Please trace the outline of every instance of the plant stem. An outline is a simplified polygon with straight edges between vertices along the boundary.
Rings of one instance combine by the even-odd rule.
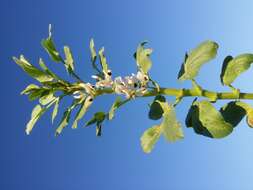
[[[219,100],[226,99],[252,99],[253,101],[253,93],[242,93],[242,92],[237,94],[233,92],[218,92],[206,90],[203,89],[201,93],[197,91],[194,89],[185,89],[167,88],[160,88],[160,89],[159,93],[156,89],[148,91],[145,95],[144,93],[144,97],[148,97],[155,96],[160,94],[163,95],[179,97],[205,97],[211,99],[215,99]],[[96,96],[99,96],[105,94],[112,94],[115,92],[111,89],[100,89],[102,90],[98,90]]]

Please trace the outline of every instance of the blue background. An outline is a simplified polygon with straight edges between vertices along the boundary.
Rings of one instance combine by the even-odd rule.
[[[153,64],[151,76],[163,86],[174,87],[191,87],[189,82],[179,83],[176,79],[185,52],[206,39],[217,41],[220,45],[218,58],[203,67],[197,79],[205,88],[222,91],[230,90],[220,85],[219,76],[223,59],[228,54],[235,55],[246,52],[253,52],[253,26],[252,1],[222,1],[218,0],[206,1],[195,1],[129,0],[125,1],[113,0],[101,1],[97,0],[89,1],[80,0],[68,1],[2,0],[0,7],[0,65],[1,69],[0,80],[1,121],[0,134],[0,189],[6,190],[23,189],[49,190],[62,189],[96,189],[103,190],[119,189],[123,190],[134,189],[153,189],[168,190],[189,189],[198,190],[202,189],[253,190],[252,174],[253,168],[253,130],[248,127],[244,121],[239,125],[229,137],[221,140],[210,139],[194,134],[193,130],[184,127],[185,139],[173,144],[168,143],[162,138],[157,144],[153,152],[148,155],[143,153],[139,141],[141,135],[145,129],[157,123],[147,119],[148,104],[153,98],[138,99],[117,111],[115,119],[105,124],[102,138],[95,137],[95,128],[81,128],[74,130],[67,128],[59,138],[54,137],[56,126],[51,124],[49,113],[42,117],[32,132],[30,136],[25,135],[25,125],[30,117],[30,112],[37,102],[28,102],[27,97],[18,95],[26,86],[34,81],[12,62],[11,56],[23,53],[32,63],[37,64],[39,57],[43,57],[50,68],[68,78],[62,66],[51,61],[40,45],[40,40],[48,36],[48,23],[53,24],[53,35],[58,48],[68,44],[72,49],[76,62],[76,71],[84,80],[89,81],[92,74],[92,69],[89,56],[89,39],[93,36],[97,47],[105,46],[107,58],[114,75],[128,75],[136,71],[135,63],[132,55],[140,41],[148,40],[150,46],[155,50],[152,56]],[[115,98],[110,96],[106,96],[98,99],[84,119],[89,119],[94,112],[101,110],[107,111]],[[243,91],[253,91],[252,68],[238,78],[234,84]],[[192,99],[187,98],[177,108],[178,119],[183,123]],[[219,107],[226,102],[221,101],[215,105]],[[70,100],[60,106],[67,106]]]

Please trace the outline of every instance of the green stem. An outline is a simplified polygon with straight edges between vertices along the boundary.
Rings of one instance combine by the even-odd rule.
[[[217,92],[206,90],[202,90],[202,93],[199,92],[194,89],[184,89],[166,88],[160,88],[160,89],[159,93],[157,90],[151,90],[144,94],[144,97],[148,97],[155,96],[160,94],[170,96],[180,97],[178,96],[187,97],[205,97],[211,99],[213,99],[215,96],[217,100],[226,99],[238,99],[238,94],[237,94],[233,92]],[[105,94],[112,94],[115,92],[111,89],[100,89],[102,90],[98,90],[96,96],[99,96]],[[239,99],[253,99],[253,93],[244,93],[240,92],[239,95]]]

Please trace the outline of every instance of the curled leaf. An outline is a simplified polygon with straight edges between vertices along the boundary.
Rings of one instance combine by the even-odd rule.
[[[184,63],[182,65],[178,75],[178,79],[183,81],[184,80],[189,80],[193,79],[197,76],[200,69],[203,64],[210,61],[211,60],[216,57],[218,46],[219,45],[215,42],[211,41],[206,41],[202,43],[194,49],[188,54],[186,54]]]
[[[220,78],[223,85],[227,85],[227,86],[234,82],[235,79],[242,73],[249,69],[250,66],[253,62],[253,54],[242,54],[234,58],[231,56],[227,56],[224,61],[223,63],[222,70]]]

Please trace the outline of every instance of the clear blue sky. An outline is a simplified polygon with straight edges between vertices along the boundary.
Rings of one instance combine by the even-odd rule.
[[[142,152],[139,139],[144,130],[156,123],[147,119],[148,105],[151,99],[139,99],[118,111],[114,120],[105,124],[102,138],[95,137],[95,128],[72,130],[68,127],[58,139],[53,136],[57,125],[51,126],[50,115],[46,114],[38,123],[30,136],[25,136],[25,124],[29,120],[31,110],[36,103],[28,101],[27,97],[19,95],[20,91],[27,85],[33,81],[19,68],[10,60],[13,55],[17,56],[22,53],[32,62],[36,64],[39,57],[43,57],[51,68],[63,73],[65,69],[51,61],[40,45],[40,40],[47,36],[49,23],[53,24],[53,32],[54,38],[59,48],[67,44],[72,48],[76,62],[77,73],[85,80],[90,80],[92,70],[89,60],[89,51],[88,47],[89,39],[93,37],[97,46],[105,46],[107,58],[114,75],[128,75],[136,70],[132,55],[136,48],[138,43],[147,39],[154,50],[152,57],[153,63],[151,74],[162,86],[175,87],[189,87],[189,83],[178,83],[176,79],[185,52],[199,43],[207,39],[217,41],[220,47],[217,59],[203,67],[197,79],[199,83],[209,89],[224,90],[230,90],[220,85],[219,75],[223,58],[229,54],[235,55],[245,52],[253,52],[253,24],[252,1],[222,1],[218,0],[206,1],[197,1],[127,0],[87,1],[83,0],[67,1],[2,0],[0,8],[0,43],[1,90],[0,97],[1,104],[0,151],[0,189],[5,190],[25,189],[30,190],[79,190],[83,189],[106,190],[118,189],[123,190],[136,189],[151,190],[155,189],[164,190],[172,189],[205,190],[217,189],[228,190],[253,190],[252,176],[253,166],[252,162],[253,154],[253,131],[243,121],[228,138],[220,140],[213,140],[195,134],[192,129],[188,129],[184,127],[185,139],[180,142],[170,144],[161,139],[151,154],[147,155]],[[252,68],[235,82],[235,86],[241,87],[243,91],[253,91]],[[96,110],[108,110],[114,98],[107,96],[98,100],[84,119],[88,119]],[[183,124],[191,99],[186,99],[178,106],[177,111],[178,118]],[[219,102],[218,107],[226,102]]]

